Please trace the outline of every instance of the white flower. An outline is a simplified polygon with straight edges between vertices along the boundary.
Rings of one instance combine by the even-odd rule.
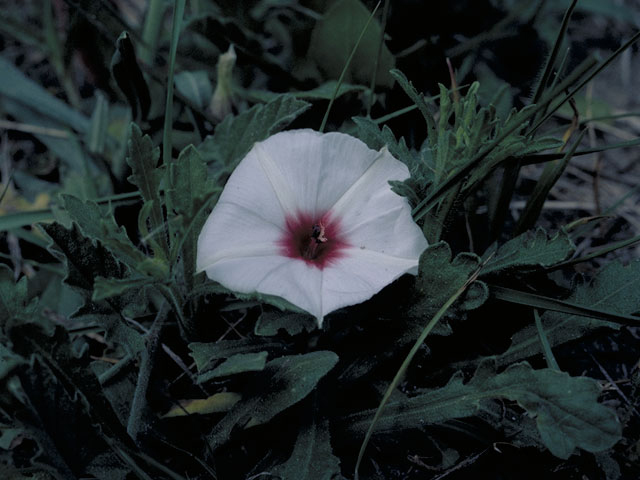
[[[218,202],[205,224],[198,240],[197,269],[231,290],[243,293],[257,292],[281,297],[315,316],[321,326],[325,315],[339,308],[363,302],[405,273],[416,274],[420,255],[427,245],[421,230],[414,222],[406,199],[392,192],[387,182],[409,178],[408,168],[384,148],[376,152],[354,137],[340,133],[323,134],[308,129],[282,132],[254,145],[230,177]]]

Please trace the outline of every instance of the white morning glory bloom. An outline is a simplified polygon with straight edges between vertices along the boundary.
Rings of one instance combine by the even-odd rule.
[[[409,178],[408,168],[384,148],[376,152],[354,137],[340,133],[323,134],[306,129],[282,132],[254,145],[232,174],[198,238],[197,269],[231,290],[242,293],[257,292],[281,297],[316,317],[320,326],[327,314],[337,309],[365,301],[405,273],[417,274],[419,255],[428,246],[420,228],[414,223],[407,200],[391,191],[388,181]]]

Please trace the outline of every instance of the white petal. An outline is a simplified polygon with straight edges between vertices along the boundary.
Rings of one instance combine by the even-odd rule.
[[[322,317],[322,271],[303,262],[285,257],[284,256],[263,256],[223,259],[205,271],[210,278],[217,280],[229,289],[242,293],[250,293],[257,292],[281,297],[310,313],[321,321]]]
[[[405,199],[392,192],[389,182],[391,180],[404,180],[409,177],[409,172],[407,167],[391,155],[385,147],[375,157],[373,162],[338,200],[331,208],[331,216],[339,218],[342,225],[348,230],[353,226],[370,220],[394,207],[407,203]]]
[[[360,249],[373,251],[403,258],[418,258],[424,250],[428,244],[421,230],[412,219],[410,206],[403,197],[396,196],[378,204],[372,198],[371,205],[380,209],[375,216],[360,216],[359,220],[349,220],[350,214],[346,212],[344,221],[346,226],[344,233],[347,242],[351,245]]]
[[[231,258],[243,258],[261,256],[278,256],[280,251],[277,243],[283,235],[282,229],[277,225],[268,221],[255,212],[235,204],[221,201],[217,205],[207,220],[198,238],[197,257],[197,271],[209,270],[219,261]],[[222,280],[209,275],[209,277],[226,285]]]
[[[336,309],[362,302],[370,298],[387,285],[406,273],[417,271],[418,257],[406,258],[375,252],[370,250],[353,247],[346,250],[344,258],[323,270],[322,297],[322,305],[324,315]]]
[[[338,133],[321,134],[309,129],[282,132],[257,144],[252,153],[260,152],[261,164],[266,171],[275,189],[282,191],[280,201],[289,198],[297,210],[309,213],[324,212],[330,208],[357,182],[376,160],[379,154],[357,139],[349,135]],[[407,178],[409,174],[405,166],[387,153],[385,157],[386,173],[393,173],[386,180]],[[393,167],[389,169],[389,157],[394,161]]]
[[[391,156],[386,149],[376,152],[357,139],[341,133],[320,134],[311,130],[298,130],[280,133],[254,146],[230,177],[217,205],[205,224],[198,240],[197,268],[228,288],[243,293],[257,292],[281,297],[314,315],[321,325],[323,317],[335,309],[366,300],[404,273],[417,273],[418,258],[427,244],[419,227],[413,222],[407,200],[391,191],[388,180],[404,180],[410,175],[406,166]],[[339,221],[345,241],[350,245],[337,259],[321,269],[300,259],[290,258],[283,254],[280,244],[286,232],[285,217],[302,213],[328,213]]]

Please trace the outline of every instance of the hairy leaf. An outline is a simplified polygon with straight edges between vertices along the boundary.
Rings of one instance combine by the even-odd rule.
[[[116,41],[116,48],[111,61],[111,72],[118,86],[124,94],[132,110],[132,115],[134,119],[139,118],[146,119],[151,105],[151,98],[147,84],[138,64],[133,45],[127,32],[123,32]]]
[[[292,454],[286,462],[274,468],[271,473],[283,479],[316,480],[330,480],[340,475],[340,460],[332,453],[330,433],[328,421],[316,419],[315,412],[309,412],[299,432]]]
[[[0,85],[0,96],[6,97],[13,100],[47,118],[68,126],[80,133],[85,133],[89,128],[89,119],[81,113],[73,109],[27,77],[9,61],[0,56],[0,70],[3,76]]]
[[[604,267],[589,281],[584,281],[580,276],[576,282],[573,292],[567,300],[573,303],[619,314],[630,315],[640,311],[640,298],[637,294],[640,284],[640,261],[636,260],[624,267],[620,262],[613,262]],[[551,347],[577,339],[598,328],[606,327],[620,329],[620,324],[580,316],[548,311],[544,313],[541,319],[545,333]],[[499,365],[503,365],[541,353],[542,349],[536,327],[532,324],[513,335],[512,343],[508,350],[495,358]]]
[[[14,274],[8,266],[0,263],[0,334],[6,326],[6,323],[16,318],[22,317],[28,312],[24,310],[27,305],[27,278],[23,276],[17,283],[14,278]]]
[[[261,352],[267,350],[275,349],[279,350],[283,348],[283,344],[275,341],[271,342],[256,341],[255,339],[247,338],[240,340],[223,340],[213,343],[201,343],[195,342],[188,345],[191,351],[190,355],[194,358],[199,373],[201,374],[214,368],[215,360],[229,358],[235,355]]]
[[[67,334],[58,326],[53,337],[46,336],[36,325],[23,325],[12,330],[11,337],[17,352],[28,358],[35,357],[34,366],[21,374],[21,381],[42,423],[42,427],[77,476],[83,476],[84,471],[94,471],[96,457],[105,455],[111,468],[133,469],[142,471],[133,458],[121,458],[117,453],[117,444],[133,452],[137,450],[102,391],[97,379],[90,370],[86,360],[74,357]],[[68,426],[64,430],[60,429],[60,422]],[[84,449],[78,450],[78,445],[82,445]]]
[[[50,252],[65,264],[67,272],[64,282],[83,295],[87,301],[93,293],[96,277],[123,279],[125,275],[125,269],[100,242],[94,242],[81,234],[77,226],[73,224],[70,230],[57,223],[41,226],[53,242],[49,248]],[[132,304],[138,309],[141,305],[140,297],[133,295],[109,299],[104,302],[98,303],[89,302],[73,316],[85,316],[105,327],[108,336],[123,342],[133,352],[140,351],[144,344],[141,335],[127,324],[123,316],[127,307]]]
[[[266,363],[268,353],[265,351],[253,353],[241,353],[232,356],[212,370],[207,371],[198,375],[197,380],[198,383],[203,383],[215,378],[233,375],[241,373],[260,371],[264,370]]]
[[[206,71],[184,71],[176,74],[174,80],[177,91],[192,103],[196,108],[205,109],[208,105],[213,94],[212,84]]]
[[[170,418],[198,414],[204,415],[213,413],[226,412],[230,410],[242,397],[238,394],[233,392],[220,392],[204,399],[181,400],[179,406],[174,407],[161,417],[164,418]]]
[[[363,29],[367,23],[371,14],[365,5],[359,0],[341,0],[332,4],[330,8],[316,25],[312,32],[308,55],[328,77],[338,79]],[[377,85],[391,87],[394,79],[389,75],[389,70],[394,67],[395,60],[388,48],[383,44],[378,64],[376,61],[382,33],[380,23],[373,18],[364,34],[345,76],[345,81],[359,83],[368,85],[377,65]]]
[[[129,181],[138,187],[146,204],[140,212],[138,221],[139,225],[145,224],[149,217],[152,229],[149,236],[150,242],[154,248],[154,252],[158,255],[168,252],[168,247],[164,229],[164,219],[162,209],[162,203],[159,195],[161,183],[165,175],[164,169],[157,166],[160,152],[158,147],[153,147],[151,139],[148,135],[142,135],[142,131],[135,123],[131,123],[129,131],[127,162],[132,168],[132,175],[128,177]]]
[[[514,268],[531,267],[547,267],[552,266],[565,260],[575,251],[575,247],[568,234],[563,230],[552,237],[548,236],[544,229],[539,228],[534,231],[528,231],[510,240],[500,247],[482,269],[481,275],[491,274]]]
[[[147,259],[146,255],[133,245],[126,233],[125,229],[117,224],[111,211],[107,211],[92,201],[83,201],[71,195],[62,195],[65,208],[72,220],[76,222],[84,235],[103,244],[121,261],[134,270]]]
[[[460,253],[453,260],[450,248],[445,242],[430,245],[423,253],[420,258],[419,271],[415,286],[415,300],[408,312],[412,317],[422,319],[421,330],[426,322],[464,285],[467,280],[480,266],[480,258],[474,254],[468,253]],[[467,289],[460,301],[448,310],[447,315],[453,315],[457,312],[476,308],[483,304],[488,297],[488,290],[486,284],[481,281],[475,281]],[[448,327],[444,325],[435,329],[433,333],[438,334],[448,334]]]
[[[167,193],[171,200],[171,204],[175,214],[180,215],[182,228],[178,230],[177,235],[182,236],[181,242],[177,242],[176,245],[182,245],[184,279],[189,290],[192,288],[195,271],[197,242],[201,230],[206,220],[208,212],[205,207],[217,190],[209,181],[206,166],[197,150],[191,144],[181,152],[176,162],[171,166],[173,173],[173,186]]]
[[[317,351],[306,354],[281,357],[268,362],[264,371],[253,381],[247,387],[243,393],[243,399],[219,422],[215,426],[207,438],[212,449],[227,441],[234,428],[238,427],[245,428],[266,423],[279,413],[302,400],[314,389],[319,381],[334,367],[338,360],[337,354],[329,351]]]
[[[288,94],[303,100],[332,100],[337,86],[337,80],[330,80],[323,83],[317,87],[310,90],[296,91],[288,92]],[[276,99],[283,94],[266,91],[258,90],[246,90],[243,92],[250,100],[265,102],[271,101]],[[369,90],[365,86],[346,83],[342,82],[336,96],[336,98],[348,93],[361,92],[368,92]]]
[[[556,456],[565,459],[578,447],[591,452],[603,451],[614,445],[621,437],[621,426],[614,411],[598,402],[600,387],[596,381],[587,377],[571,377],[566,373],[550,369],[534,370],[526,363],[515,364],[498,375],[491,361],[482,364],[469,382],[465,383],[460,372],[453,376],[446,386],[440,389],[425,391],[408,399],[389,402],[378,422],[377,432],[409,428],[474,415],[483,401],[502,398],[515,401],[536,419],[537,428],[543,443]],[[350,417],[351,428],[358,431],[365,431],[374,412],[365,412]]]
[[[218,125],[213,136],[207,137],[198,149],[204,161],[210,165],[217,174],[221,171],[227,175],[234,169],[237,163],[252,147],[254,143],[265,139],[281,130],[310,107],[309,103],[297,99],[290,95],[283,95],[264,105],[256,105],[235,117],[228,116],[222,123]]]
[[[307,314],[295,312],[284,312],[273,310],[262,312],[254,328],[254,333],[259,336],[273,336],[277,335],[279,330],[283,329],[290,335],[296,335],[304,331],[311,332],[317,328],[317,323],[316,319]]]

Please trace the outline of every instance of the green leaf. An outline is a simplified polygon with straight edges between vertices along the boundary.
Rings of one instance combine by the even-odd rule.
[[[533,191],[530,195],[525,206],[520,215],[515,231],[519,233],[529,229],[533,227],[541,214],[544,204],[552,188],[562,175],[582,140],[587,130],[583,129],[578,137],[562,159],[550,162],[546,164],[535,186]]]
[[[127,162],[130,166],[132,170],[132,175],[128,177],[129,182],[138,187],[145,201],[154,201],[160,208],[161,202],[159,197],[160,185],[164,176],[164,169],[158,167],[158,162],[160,154],[159,147],[154,147],[151,138],[147,135],[143,135],[141,130],[135,123],[131,123],[129,131],[128,149]]]
[[[338,79],[353,49],[357,44],[360,34],[367,23],[371,14],[363,3],[359,0],[339,0],[332,5],[312,31],[309,49],[307,56],[330,78]],[[364,34],[345,76],[345,81],[368,85],[373,74],[378,54],[378,49],[383,32],[378,21],[373,19]],[[377,66],[377,85],[391,87],[394,82],[388,71],[394,67],[395,61],[393,56],[387,47],[383,44],[379,62]]]
[[[215,360],[229,358],[241,354],[256,353],[271,349],[282,349],[283,343],[258,341],[250,338],[239,340],[224,340],[213,343],[204,343],[194,342],[189,344],[190,354],[196,363],[197,370],[201,374],[212,369]]]
[[[563,261],[572,255],[575,250],[575,246],[566,231],[562,230],[552,237],[548,236],[544,229],[538,228],[534,231],[528,231],[510,240],[500,247],[495,254],[485,265],[482,270],[481,275],[493,274],[516,268],[529,267],[550,267]]]
[[[329,422],[325,420],[318,421],[314,412],[308,412],[297,438],[292,454],[287,461],[271,470],[271,474],[282,479],[313,480],[331,480],[340,475],[340,460],[332,453]]]
[[[40,424],[44,430],[40,437],[52,442],[41,447],[53,447],[75,473],[71,478],[79,477],[84,470],[98,475],[100,465],[109,469],[133,469],[140,478],[150,479],[136,460],[138,449],[128,435],[104,394],[96,377],[90,370],[86,357],[78,359],[74,354],[68,335],[61,327],[57,327],[52,338],[45,334],[35,325],[29,324],[14,328],[10,334],[17,353],[32,359],[32,368],[21,372],[20,379],[31,406],[37,413]],[[121,456],[119,448],[128,450],[133,455]],[[60,430],[61,422],[67,426]]]
[[[636,260],[625,267],[618,262],[613,262],[607,265],[598,272],[592,280],[586,281],[578,277],[572,293],[566,301],[583,306],[622,315],[631,315],[640,311],[640,297],[637,293],[640,288],[640,260]],[[594,329],[605,327],[619,329],[620,325],[616,323],[608,322],[587,317],[548,311],[541,316],[542,324],[550,345],[552,347],[580,338]],[[494,358],[500,366],[525,358],[542,353],[542,349],[535,325],[529,325],[512,336],[512,343],[506,352]]]
[[[296,98],[306,100],[332,100],[337,86],[337,80],[330,80],[323,83],[317,87],[310,90],[288,92],[288,94]],[[258,90],[245,90],[241,93],[251,101],[256,102],[268,102],[276,99],[283,94],[268,91]],[[348,93],[353,93],[357,92],[366,93],[369,91],[366,86],[346,83],[342,83],[336,95],[337,98]]]
[[[84,235],[103,244],[116,255],[118,259],[133,269],[146,260],[146,255],[133,245],[126,232],[125,228],[117,224],[111,211],[106,210],[93,201],[83,201],[72,195],[62,195],[64,206],[70,217],[77,224]]]
[[[461,371],[454,375],[445,387],[439,389],[424,391],[413,397],[389,402],[378,422],[377,433],[415,427],[473,415],[477,413],[483,401],[494,399],[506,399],[515,401],[531,415],[536,418],[537,428],[543,443],[556,457],[567,459],[577,447],[590,452],[603,451],[613,446],[621,437],[621,426],[613,410],[597,402],[601,390],[596,380],[586,377],[571,377],[566,373],[550,369],[534,370],[526,363],[515,364],[500,374],[496,374],[495,368],[489,360],[480,366],[471,380],[465,384]],[[347,419],[351,429],[359,432],[366,430],[373,411],[353,415]]]
[[[189,144],[180,154],[177,160],[172,165],[174,184],[172,188],[167,192],[174,212],[180,217],[182,229],[177,229],[176,235],[180,236],[180,241],[175,243],[175,248],[181,245],[181,249],[183,264],[184,280],[189,291],[193,288],[198,237],[207,217],[208,211],[206,207],[214,197],[218,189],[208,179],[207,167],[195,147]],[[176,257],[177,253],[174,249],[172,253],[172,258]]]
[[[245,353],[237,354],[232,356],[212,370],[205,372],[197,376],[197,383],[203,383],[215,378],[239,374],[240,373],[262,371],[265,367],[268,353],[265,351],[254,353]]]
[[[436,144],[436,136],[435,138],[436,131],[435,122],[427,104],[422,94],[418,92],[411,82],[407,78],[404,73],[397,69],[394,69],[389,72],[398,82],[401,87],[418,108],[426,122],[427,126],[427,135],[429,142],[432,146]]]
[[[94,281],[94,288],[91,300],[98,301],[113,297],[119,296],[128,291],[134,289],[139,289],[154,282],[154,279],[149,277],[131,277],[122,279],[108,278],[97,276]]]
[[[207,72],[205,71],[184,71],[175,75],[175,85],[178,92],[188,100],[196,107],[202,109],[206,109],[210,101],[213,94],[213,88]]]
[[[475,254],[463,252],[459,254],[452,260],[452,254],[449,246],[444,242],[430,245],[420,256],[419,271],[415,286],[415,300],[409,311],[409,315],[422,319],[429,319],[466,283],[468,279],[480,266],[480,258]],[[468,288],[461,298],[457,311],[477,308],[484,303],[488,297],[488,289],[485,283],[481,281],[475,281]],[[446,312],[448,316],[457,314],[455,305]],[[433,333],[440,333],[437,329]]]
[[[221,421],[216,424],[208,437],[208,442],[213,450],[227,441],[236,426],[245,428],[266,423],[276,415],[305,398],[316,386],[319,381],[336,365],[338,358],[335,353],[328,351],[317,351],[306,354],[280,357],[268,362],[264,371],[251,382],[247,386],[243,394],[243,398]]]
[[[24,359],[10,350],[4,345],[0,342],[0,381],[4,381],[5,377],[6,377],[18,366],[22,365],[26,363]],[[2,448],[1,442],[5,440],[4,437],[4,433],[0,438],[0,448]]]
[[[419,157],[416,152],[409,149],[403,137],[398,141],[389,127],[385,125],[381,130],[373,120],[363,117],[353,117],[353,120],[358,128],[356,136],[374,150],[379,150],[386,146],[392,155],[407,165],[411,169],[415,164],[419,162]]]
[[[196,414],[204,415],[212,413],[227,412],[242,398],[237,393],[231,392],[219,392],[205,399],[201,399],[181,400],[179,406],[173,408],[161,417],[164,418],[171,418]]]
[[[79,139],[70,128],[63,125],[54,117],[48,117],[41,112],[28,107],[16,100],[8,98],[1,98],[0,104],[4,113],[15,117],[17,121],[30,125],[36,130],[32,135],[46,146],[48,150],[56,156],[64,167],[62,171],[75,171],[86,175],[87,159]],[[80,133],[86,134],[86,130]],[[85,177],[83,183],[87,183]]]
[[[148,86],[141,71],[137,61],[134,48],[128,33],[122,32],[116,42],[116,48],[111,61],[111,72],[118,86],[127,99],[132,111],[132,117],[135,119],[139,118],[146,119],[151,105],[151,98]]]
[[[62,101],[55,97],[38,84],[27,77],[9,61],[0,56],[0,70],[2,74],[2,82],[0,82],[0,96],[8,98],[26,107],[51,120],[55,120],[58,127],[61,123],[80,133],[86,133],[89,128],[89,119],[81,113],[73,109]]]
[[[73,224],[71,229],[67,229],[57,223],[42,225],[43,229],[52,240],[49,250],[53,255],[64,263],[67,273],[64,282],[83,295],[87,303],[73,316],[86,316],[88,320],[94,321],[106,329],[107,337],[123,344],[132,352],[138,352],[145,346],[142,336],[128,325],[124,317],[126,309],[133,304],[137,309],[144,304],[135,292],[130,295],[115,298],[111,298],[99,303],[95,303],[90,300],[95,284],[96,277],[120,279],[124,278],[125,269],[100,242],[94,242],[81,234],[77,226]]]
[[[2,331],[6,323],[15,318],[22,317],[25,313],[25,307],[27,304],[27,279],[24,275],[20,280],[16,282],[13,271],[6,264],[0,264],[0,332]]]
[[[164,219],[162,209],[162,203],[159,195],[161,183],[165,175],[164,168],[157,166],[160,152],[158,147],[153,147],[151,138],[147,135],[143,136],[141,130],[135,123],[131,123],[129,133],[127,162],[132,168],[132,175],[128,177],[129,182],[137,186],[149,208],[140,211],[139,223],[146,223],[147,213],[151,223],[151,239],[152,246],[158,245],[155,239],[159,237],[159,247],[153,248],[156,255],[168,254],[168,246],[164,226]]]
[[[108,133],[108,123],[109,105],[106,98],[103,94],[99,93],[96,96],[96,104],[90,120],[90,128],[87,133],[85,139],[89,152],[96,154],[103,154]]]
[[[272,310],[263,312],[256,323],[254,333],[259,336],[273,336],[277,335],[279,330],[283,329],[290,335],[294,336],[304,331],[311,332],[317,328],[317,320],[307,314],[295,312],[284,312]]]
[[[311,106],[309,103],[297,99],[290,95],[283,95],[264,105],[256,105],[235,117],[229,116],[221,123],[217,127],[213,136],[209,136],[198,146],[198,150],[207,164],[212,164],[212,170],[216,172],[222,171],[228,175],[235,167],[238,161],[253,147],[254,143],[265,139],[281,130]]]
[[[86,291],[93,291],[95,277],[100,276],[107,278],[124,278],[125,269],[99,241],[95,245],[92,240],[82,235],[75,223],[70,230],[57,223],[42,225],[43,229],[52,240],[49,250],[54,256],[65,263],[67,270],[66,283],[73,287]]]

